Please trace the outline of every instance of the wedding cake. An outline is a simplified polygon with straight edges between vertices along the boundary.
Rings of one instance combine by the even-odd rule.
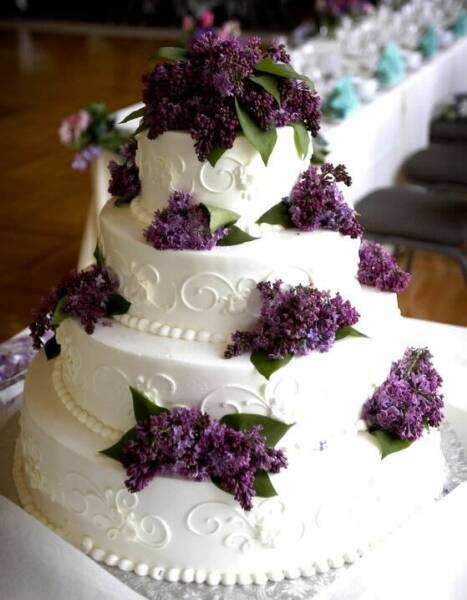
[[[319,101],[308,80],[293,70],[282,47],[263,50],[258,39],[240,40],[206,33],[186,50],[165,47],[158,55],[165,60],[144,78],[144,108],[132,117],[142,118],[134,139],[123,150],[123,162],[110,164],[112,198],[101,213],[96,265],[64,279],[37,310],[31,333],[40,350],[27,376],[14,471],[18,492],[25,508],[98,561],[156,579],[214,584],[247,584],[308,576],[355,560],[375,542],[439,495],[445,478],[438,427],[442,417],[441,382],[427,349],[405,348],[397,334],[401,324],[395,292],[407,286],[408,277],[382,247],[361,243],[361,227],[338,186],[351,183],[343,166],[311,165],[312,137],[318,131]]]

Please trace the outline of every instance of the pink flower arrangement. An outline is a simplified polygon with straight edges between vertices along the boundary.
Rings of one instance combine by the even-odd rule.
[[[71,114],[64,118],[58,131],[59,137],[62,144],[69,146],[76,145],[79,141],[81,136],[90,124],[91,119],[89,114],[86,110],[82,110]]]

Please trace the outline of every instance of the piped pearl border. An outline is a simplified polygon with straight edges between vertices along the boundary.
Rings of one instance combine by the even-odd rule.
[[[102,562],[109,566],[114,566],[125,572],[133,571],[137,576],[148,576],[156,580],[164,580],[174,583],[178,582],[187,583],[204,583],[211,586],[222,584],[227,586],[236,585],[264,584],[268,581],[278,582],[284,579],[295,579],[301,577],[309,577],[342,567],[346,563],[350,564],[354,562],[370,549],[371,545],[348,552],[342,555],[338,555],[330,559],[312,563],[301,567],[252,573],[228,571],[222,572],[216,570],[210,571],[203,569],[151,566],[141,562],[136,563],[129,559],[107,551],[95,545],[90,535],[82,538],[81,549],[98,562]],[[19,436],[15,448],[13,471],[13,477],[20,501],[26,511],[63,538],[67,539],[66,533],[47,518],[35,505],[32,496],[26,483],[22,466],[22,454]]]
[[[116,441],[122,437],[123,432],[103,423],[84,409],[78,405],[69,392],[64,384],[61,360],[57,357],[52,374],[52,382],[57,395],[64,406],[70,413],[74,417],[87,428],[102,437],[111,441]]]
[[[225,343],[227,340],[227,335],[220,333],[214,333],[204,330],[197,331],[193,329],[170,326],[156,321],[151,321],[145,318],[141,318],[128,313],[123,315],[117,315],[112,318],[123,325],[135,330],[173,339],[182,339],[188,341],[193,341],[215,343]]]

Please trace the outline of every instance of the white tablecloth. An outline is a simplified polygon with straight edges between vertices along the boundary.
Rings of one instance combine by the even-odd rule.
[[[376,188],[394,184],[397,180],[400,168],[404,160],[413,153],[427,146],[429,141],[429,125],[436,105],[446,100],[449,95],[463,91],[467,93],[467,37],[458,41],[450,48],[441,52],[430,61],[393,88],[380,92],[372,102],[358,109],[344,120],[336,124],[323,124],[322,133],[329,143],[330,154],[328,160],[334,163],[345,163],[352,177],[354,183],[345,193],[347,201],[352,204]]]

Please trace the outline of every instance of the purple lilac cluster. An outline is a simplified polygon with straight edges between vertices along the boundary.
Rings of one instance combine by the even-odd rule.
[[[73,271],[61,281],[57,287],[53,288],[43,300],[39,308],[33,311],[33,320],[30,326],[34,349],[42,347],[55,328],[52,324],[52,318],[56,307],[61,298],[67,298],[62,310],[68,316],[74,317],[79,320],[85,330],[89,334],[93,333],[96,323],[106,317],[106,306],[111,296],[117,292],[118,286],[118,278],[115,273],[108,268],[103,266],[94,265],[89,268],[79,272]]]
[[[344,235],[356,238],[362,236],[363,230],[356,217],[354,210],[349,207],[337,185],[338,182],[344,182],[348,187],[351,183],[351,179],[343,165],[334,166],[326,162],[320,167],[312,164],[300,177],[287,200],[290,217],[294,226],[303,231],[313,231],[319,229],[326,229],[339,232]]]
[[[410,274],[402,270],[393,256],[380,244],[370,242],[362,240],[359,251],[359,255],[360,259],[358,271],[358,279],[361,284],[378,288],[379,290],[398,293],[406,289],[410,281]]]
[[[425,348],[408,348],[401,359],[393,363],[388,377],[376,390],[373,395],[365,404],[361,415],[370,429],[382,429],[404,440],[414,441],[422,435],[424,426],[438,427],[442,420],[443,397],[439,390],[442,380],[431,361],[433,355]]]
[[[341,328],[354,325],[359,320],[359,314],[348,301],[344,301],[338,292],[333,298],[329,292],[317,290],[311,286],[288,287],[283,285],[281,279],[274,282],[260,282],[257,286],[261,296],[262,303],[261,314],[254,331],[237,331],[232,336],[232,342],[225,351],[225,357],[230,358],[243,353],[262,350],[272,359],[280,359],[292,355],[303,355],[315,350],[322,352],[328,351],[334,343],[337,331]]]
[[[113,197],[124,201],[129,201],[136,197],[140,192],[141,186],[138,168],[135,163],[135,159],[137,143],[135,138],[131,138],[121,149],[121,153],[124,159],[123,163],[119,164],[115,161],[109,162],[110,180],[108,190]]]
[[[319,130],[319,97],[310,91],[304,81],[279,79],[279,88],[281,103],[280,107],[271,95],[263,88],[249,79],[254,73],[255,66],[264,56],[283,63],[289,63],[290,59],[283,46],[273,46],[263,53],[259,37],[241,38],[228,35],[219,35],[211,31],[194,38],[188,49],[186,60],[156,65],[153,71],[143,76],[143,99],[145,103],[143,122],[148,128],[148,137],[152,139],[169,130],[189,131],[194,141],[197,154],[201,161],[205,160],[211,151],[217,147],[228,149],[232,147],[240,127],[235,108],[235,97],[261,128],[268,130],[274,123],[280,127],[297,120],[302,120],[314,136]]]
[[[157,211],[151,224],[144,232],[145,239],[154,247],[159,250],[211,250],[221,238],[225,236],[228,228],[222,227],[212,233],[209,227],[209,214],[206,208],[199,204],[194,202],[193,195],[187,192],[175,192],[169,197],[168,207]]]
[[[127,475],[126,486],[132,492],[141,491],[156,475],[173,475],[197,481],[205,481],[212,478],[226,491],[233,494],[244,510],[250,510],[255,493],[253,485],[257,470],[275,473],[288,465],[283,450],[267,447],[265,440],[261,433],[261,426],[254,427],[248,431],[238,431],[212,419],[197,408],[176,408],[172,410],[151,416],[148,420],[137,422],[134,439],[126,443],[123,449],[123,462]]]

